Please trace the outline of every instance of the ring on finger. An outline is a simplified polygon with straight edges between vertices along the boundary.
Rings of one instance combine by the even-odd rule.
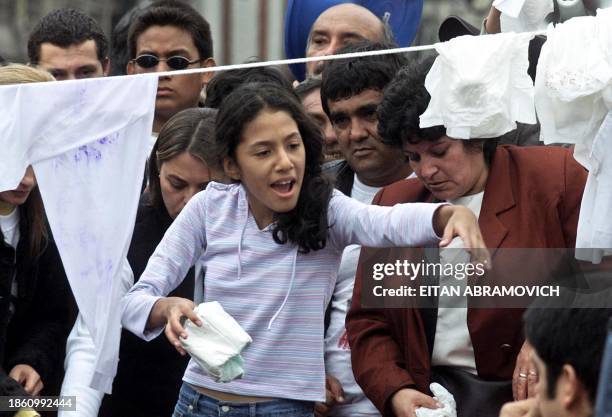
[[[520,372],[519,374],[519,378],[523,378],[521,379],[527,378],[527,374],[523,372]]]

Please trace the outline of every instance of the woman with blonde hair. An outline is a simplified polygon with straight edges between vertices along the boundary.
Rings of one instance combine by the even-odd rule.
[[[0,396],[37,395],[42,392],[52,395],[61,378],[63,353],[71,321],[72,306],[70,292],[62,263],[48,227],[41,197],[32,167],[29,166],[16,189],[0,192]],[[52,75],[35,68],[17,64],[11,64],[0,68],[0,85],[53,81]]]

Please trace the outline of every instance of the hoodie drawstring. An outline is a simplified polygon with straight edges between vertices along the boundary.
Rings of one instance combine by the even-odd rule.
[[[240,280],[241,279],[242,271],[241,259],[242,243],[248,222],[248,218],[249,214],[248,211],[249,209],[247,204],[245,220],[241,231],[238,247],[238,280]]]
[[[284,299],[281,305],[269,322],[267,329],[270,330],[273,323],[278,316],[281,312],[285,305],[291,292],[294,282],[295,278],[296,264],[298,252],[297,244],[293,255],[292,270],[290,282]]]

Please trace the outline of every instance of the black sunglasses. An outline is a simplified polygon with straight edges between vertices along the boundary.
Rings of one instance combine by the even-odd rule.
[[[136,64],[142,68],[149,69],[154,67],[158,65],[160,61],[165,61],[169,67],[173,70],[179,70],[186,69],[190,65],[197,63],[201,61],[201,59],[197,59],[190,62],[188,58],[179,55],[170,57],[165,59],[161,59],[154,55],[148,54],[140,55],[133,60]]]

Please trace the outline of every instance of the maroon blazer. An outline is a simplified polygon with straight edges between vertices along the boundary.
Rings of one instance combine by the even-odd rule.
[[[573,158],[571,149],[557,147],[518,147],[505,145],[498,147],[492,160],[484,194],[479,223],[487,248],[571,248],[575,246],[578,216],[587,173]],[[367,396],[385,416],[392,416],[389,399],[401,388],[414,388],[429,394],[430,372],[430,354],[424,322],[418,309],[372,309],[360,308],[362,261],[360,260],[356,278],[352,303],[346,323],[351,350],[353,370],[357,381]],[[517,356],[523,343],[522,326],[522,309],[468,309],[467,323],[474,350],[477,371],[480,377],[492,380],[511,379]],[[417,178],[400,181],[382,189],[373,200],[373,204],[388,205],[399,203],[433,201],[433,196]]]

